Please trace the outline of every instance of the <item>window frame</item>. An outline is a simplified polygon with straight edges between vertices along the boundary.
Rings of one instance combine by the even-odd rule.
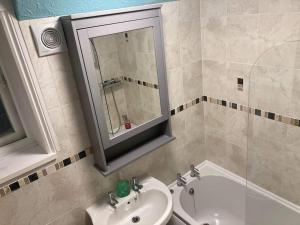
[[[18,164],[13,170],[7,165],[3,169],[8,168],[9,173],[6,175],[4,170],[0,173],[0,187],[10,181],[26,174],[37,168],[50,163],[56,159],[56,154],[59,146],[53,131],[48,113],[46,109],[34,69],[18,22],[13,13],[12,4],[5,0],[4,3],[0,3],[0,60],[0,65],[2,69],[13,101],[23,126],[26,138],[1,147],[0,148],[0,158],[5,162],[9,162],[13,158],[15,165],[18,158],[18,153],[23,156],[25,151],[29,151],[25,154],[37,154],[41,156],[40,161],[38,158],[33,162],[29,160],[27,165],[22,164],[22,168],[17,168]]]

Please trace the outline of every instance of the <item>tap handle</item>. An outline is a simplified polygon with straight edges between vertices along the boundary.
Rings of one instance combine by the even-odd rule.
[[[116,198],[116,196],[114,192],[110,191],[107,193],[107,194],[110,199],[115,198]]]
[[[194,171],[199,172],[199,171],[192,163],[190,166],[191,171]]]
[[[132,186],[135,187],[133,186],[138,185],[139,181],[137,177],[132,177]]]
[[[136,177],[132,177],[132,184],[133,190],[136,190],[136,186],[138,189],[144,188],[142,187],[144,186],[139,183],[139,179]]]
[[[177,173],[177,178],[185,180],[187,179],[180,174],[182,173]]]

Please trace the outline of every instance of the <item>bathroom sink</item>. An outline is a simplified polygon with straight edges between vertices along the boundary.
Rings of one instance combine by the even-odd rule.
[[[171,194],[167,186],[160,181],[152,177],[150,177],[140,181],[143,186],[139,193],[132,191],[129,196],[122,198],[117,199],[119,203],[114,208],[104,201],[96,203],[87,209],[87,211],[94,225],[131,225],[135,224],[142,225],[166,225],[170,219],[172,215],[172,206],[173,206]]]

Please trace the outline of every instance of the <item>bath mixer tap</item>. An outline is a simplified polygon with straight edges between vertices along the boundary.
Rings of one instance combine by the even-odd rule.
[[[182,177],[183,176],[179,173],[177,173],[177,185],[180,186],[186,186],[187,183],[186,178]]]
[[[200,173],[198,169],[196,168],[195,167],[193,164],[190,166],[191,173],[190,174],[191,177],[200,177]]]
[[[114,208],[116,208],[116,205],[119,203],[117,199],[116,200],[116,195],[112,192],[108,192],[108,204],[112,206]]]
[[[132,190],[136,192],[140,192],[140,191],[143,187],[143,185],[139,184],[139,180],[135,177],[133,177],[132,180]]]

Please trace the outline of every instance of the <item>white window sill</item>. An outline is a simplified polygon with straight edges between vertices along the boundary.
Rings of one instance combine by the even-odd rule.
[[[47,164],[56,159],[56,154],[52,153],[48,154],[43,152],[43,150],[37,145],[31,142],[29,145],[24,146],[20,149],[16,149],[10,150],[12,149],[2,151],[0,148],[0,186],[5,183],[37,168]]]

